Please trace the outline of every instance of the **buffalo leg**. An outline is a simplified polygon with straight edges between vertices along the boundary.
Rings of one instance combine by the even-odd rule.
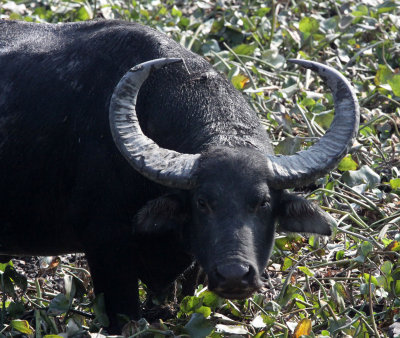
[[[138,281],[136,272],[133,266],[133,259],[131,253],[129,255],[128,251],[120,249],[110,245],[108,247],[113,249],[113,252],[105,252],[105,247],[98,251],[91,251],[86,254],[92,278],[94,289],[96,295],[102,293],[104,294],[106,310],[110,323],[107,329],[110,333],[121,333],[121,329],[124,323],[119,315],[124,315],[129,317],[129,319],[139,319],[140,316],[138,290]]]

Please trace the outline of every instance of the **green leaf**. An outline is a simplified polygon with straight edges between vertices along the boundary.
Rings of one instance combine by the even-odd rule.
[[[189,321],[185,326],[185,330],[190,337],[195,338],[203,338],[210,334],[214,328],[214,327],[210,321],[205,318],[202,314],[198,313],[193,313]]]
[[[91,18],[86,9],[84,8],[86,7],[81,7],[77,12],[77,16],[79,20],[79,21],[83,21],[91,19]]]
[[[356,8],[356,10],[352,12],[352,15],[355,16],[368,16],[368,7],[364,5],[358,5]]]
[[[291,233],[291,234],[287,236],[277,237],[275,241],[275,243],[276,247],[283,251],[286,251],[293,250],[294,246],[294,243],[301,243],[302,241],[302,236],[301,236],[298,234]]]
[[[307,97],[305,97],[300,103],[302,106],[311,108],[315,106],[316,103],[314,99]]]
[[[56,297],[52,299],[49,305],[48,312],[47,310],[48,315],[55,316],[65,313],[69,310],[70,306],[70,303],[68,299],[64,294],[60,293]]]
[[[392,277],[394,281],[399,281],[400,279],[400,268],[396,268],[393,272],[392,270],[391,277]]]
[[[256,14],[255,12],[256,16],[257,16],[261,18],[263,17],[271,11],[271,8],[269,7],[262,7],[258,9],[257,8]]]
[[[374,81],[376,85],[380,85],[387,84],[389,80],[393,77],[393,73],[392,72],[387,66],[383,65],[379,65],[378,68],[378,70],[375,76]]]
[[[357,185],[363,184],[367,184],[369,186],[368,187],[372,188],[379,184],[381,180],[379,175],[372,169],[369,166],[365,165],[358,170],[350,170],[343,173],[342,178],[345,183],[350,186],[353,187]]]
[[[337,259],[335,260],[339,260],[343,259],[345,254],[344,255],[344,250],[338,250],[340,251],[336,252],[335,258]]]
[[[335,282],[331,290],[331,294],[334,300],[339,307],[340,311],[344,310],[345,306],[345,302],[344,299],[348,298],[345,288],[340,282]]]
[[[175,6],[174,5],[171,11],[171,15],[175,17],[181,17],[182,15],[182,11],[181,11]]]
[[[15,295],[15,286],[17,286],[23,290],[23,291],[27,289],[27,279],[16,271],[13,266],[9,265],[7,265],[4,272],[2,276],[2,280],[3,284],[0,287],[2,286],[4,287],[3,291],[7,294],[8,294],[14,297]]]
[[[361,294],[366,295],[370,294],[369,293],[369,283],[361,283],[360,286],[360,290]],[[371,290],[373,293],[375,289],[375,285],[373,284],[371,284]]]
[[[385,1],[385,2],[381,4],[376,8],[378,9],[377,12],[379,14],[390,12],[394,10],[395,10],[398,5],[398,4],[395,3],[395,1]]]
[[[385,251],[392,251],[399,252],[400,250],[400,243],[398,241],[394,240],[387,244],[386,248],[385,246]]]
[[[293,264],[293,260],[288,257],[285,257],[284,260],[284,262],[282,266],[282,271],[285,271],[290,268]]]
[[[358,166],[356,162],[352,159],[351,155],[347,155],[341,160],[338,166],[338,169],[342,171],[356,170]]]
[[[210,316],[212,311],[211,312],[211,308],[206,306],[201,306],[195,310],[195,313],[199,313],[203,315],[206,318]]]
[[[315,120],[318,124],[319,125],[325,129],[328,129],[330,126],[334,118],[334,112],[330,111],[332,112],[325,112],[316,114],[315,119]]]
[[[250,56],[253,55],[255,48],[256,50],[256,46],[255,44],[253,45],[245,44],[241,44],[233,48],[233,51],[237,54],[242,55],[246,55]]]
[[[232,302],[228,302],[226,303],[227,307],[233,315],[240,318],[241,316],[242,318],[242,313],[241,313],[239,308]]]
[[[12,320],[10,324],[12,328],[22,333],[27,334],[33,334],[33,330],[30,328],[29,323],[25,320]]]
[[[369,253],[371,253],[373,249],[373,245],[369,242],[367,241],[365,241],[361,244],[360,249],[363,256],[367,257]]]
[[[282,299],[281,298],[278,304],[282,307],[286,306],[287,303],[292,300],[299,296],[299,290],[296,288],[289,284],[286,289],[286,291]]]
[[[299,30],[304,33],[307,33],[312,34],[317,32],[319,28],[319,23],[316,19],[309,17],[305,17],[301,19],[299,25]]]
[[[400,74],[397,74],[388,80],[388,82],[391,87],[393,92],[396,96],[400,96]]]
[[[225,302],[223,298],[220,297],[213,292],[206,290],[200,294],[200,296],[203,300],[203,304],[206,306],[210,307],[211,309],[215,309],[218,307],[219,307]]]
[[[371,279],[371,283],[378,287],[380,286],[380,284],[375,276],[370,275],[370,274],[365,273],[363,274],[365,281],[366,279],[366,283],[369,283],[370,277]]]
[[[185,296],[180,305],[180,312],[185,314],[189,315],[196,311],[196,309],[200,308],[203,304],[203,300],[201,297],[191,296]]]
[[[372,135],[375,135],[376,133],[374,129],[368,126],[367,126],[360,129],[360,134],[366,137],[368,137]]]
[[[7,263],[0,263],[0,271],[3,271],[4,272],[7,266],[12,266],[13,268],[13,264],[11,260]]]
[[[391,179],[389,183],[390,183],[391,188],[394,190],[400,190],[400,178],[394,178],[396,179]]]
[[[231,81],[235,88],[239,90],[243,89],[245,85],[249,82],[249,78],[246,76],[242,74],[239,74],[232,77]]]
[[[314,277],[314,273],[307,267],[303,266],[299,266],[298,269],[308,276],[312,277],[313,275]]]

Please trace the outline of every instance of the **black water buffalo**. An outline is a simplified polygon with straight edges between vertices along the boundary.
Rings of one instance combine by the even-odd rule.
[[[208,277],[209,289],[226,298],[246,298],[261,286],[260,278],[272,249],[276,222],[283,230],[330,235],[331,219],[320,208],[302,198],[287,193],[284,189],[306,185],[330,171],[347,152],[358,130],[359,110],[355,95],[348,83],[339,72],[317,63],[297,60],[293,62],[314,70],[325,79],[334,96],[336,114],[330,130],[311,148],[291,156],[275,156],[269,139],[256,114],[238,91],[203,58],[187,50],[158,31],[137,24],[118,21],[98,21],[54,25],[6,21],[0,21],[0,250],[3,255],[49,255],[83,251],[88,259],[96,293],[104,292],[107,310],[114,324],[116,313],[124,313],[134,318],[140,317],[137,287],[138,278],[157,293],[165,288],[195,260],[200,264]]]

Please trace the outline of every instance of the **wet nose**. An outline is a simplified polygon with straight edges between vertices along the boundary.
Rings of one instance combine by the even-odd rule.
[[[235,290],[236,291],[243,289],[253,288],[255,285],[255,270],[252,266],[242,263],[237,264],[233,264],[221,265],[217,267],[215,271],[216,287],[218,289],[224,290],[228,292]]]

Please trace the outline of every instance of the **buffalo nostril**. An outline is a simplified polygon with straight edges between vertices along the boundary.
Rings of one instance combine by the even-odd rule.
[[[242,264],[231,264],[218,266],[216,269],[216,275],[220,285],[231,286],[243,286],[247,285],[252,284],[254,277],[255,273],[253,268],[246,264],[240,263]]]

